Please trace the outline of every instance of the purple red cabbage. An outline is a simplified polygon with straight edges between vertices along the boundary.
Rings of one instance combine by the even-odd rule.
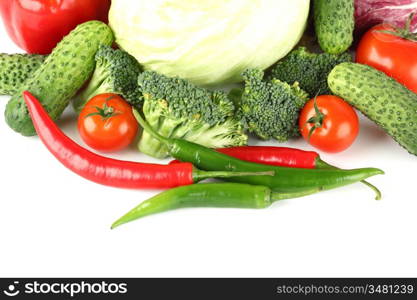
[[[355,0],[355,9],[356,29],[358,33],[361,33],[373,26],[382,23],[388,23],[398,27],[404,27],[405,24],[411,13],[415,13],[412,22],[411,30],[417,33],[417,0]]]

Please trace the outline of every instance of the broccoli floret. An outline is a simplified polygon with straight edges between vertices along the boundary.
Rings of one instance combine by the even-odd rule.
[[[325,53],[319,54],[309,52],[305,47],[300,47],[293,51],[271,68],[269,79],[275,78],[290,84],[299,83],[300,87],[308,93],[310,97],[326,94],[332,94],[327,83],[327,78],[332,69],[337,65],[344,62],[348,62],[352,61],[352,56],[348,53],[337,55]]]
[[[264,72],[256,69],[251,69],[245,71],[242,75],[245,81],[245,85],[240,102],[240,106],[238,110],[238,115],[242,120],[249,132],[253,133],[262,139],[266,140],[274,138],[281,142],[286,141],[290,138],[299,135],[298,125],[297,123],[300,110],[308,100],[308,94],[299,87],[297,82],[291,86],[277,79],[267,80],[263,80]]]
[[[226,93],[219,91],[211,91],[195,86],[183,79],[164,76],[153,71],[146,71],[139,75],[138,82],[144,96],[143,114],[149,124],[160,134],[167,137],[183,139],[212,148],[218,148],[245,145],[248,138],[245,134],[242,123],[234,117],[235,108],[232,101],[228,99]],[[161,158],[168,156],[168,149],[158,141],[152,138],[145,130],[139,142],[139,151],[154,157]]]
[[[95,56],[96,67],[92,77],[88,85],[76,98],[74,102],[74,107],[77,111],[81,110],[87,101],[98,94],[107,93],[115,93],[120,95],[128,102],[134,106],[140,106],[143,100],[142,95],[137,83],[137,79],[141,71],[141,67],[138,61],[132,56],[123,50],[113,49],[109,46],[101,45]]]

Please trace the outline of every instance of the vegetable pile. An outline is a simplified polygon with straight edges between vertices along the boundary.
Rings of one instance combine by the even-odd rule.
[[[384,173],[379,168],[341,169],[322,161],[317,152],[281,147],[249,146],[249,137],[280,142],[302,137],[315,148],[330,153],[345,151],[354,143],[360,129],[356,109],[374,122],[411,154],[417,155],[417,35],[415,31],[414,0],[390,1],[396,4],[388,7],[380,1],[265,0],[223,1],[217,5],[204,1],[179,0],[135,1],[113,0],[108,22],[78,20],[64,38],[53,43],[51,37],[39,38],[41,49],[22,47],[32,54],[0,54],[0,93],[12,96],[5,109],[5,120],[13,130],[26,136],[37,135],[54,156],[65,166],[80,176],[97,183],[120,188],[143,189],[170,189],[139,205],[115,222],[112,228],[144,216],[183,207],[211,207],[266,208],[276,201],[305,196],[359,182],[374,190],[377,199],[381,199],[381,192],[365,179]],[[94,152],[74,142],[62,132],[55,122],[70,103],[78,114],[77,127],[84,144],[98,152],[118,151],[136,143],[140,152],[156,158],[172,157],[177,159],[166,165],[115,160]],[[91,8],[89,18],[107,20],[108,1],[94,7],[94,1],[80,2],[78,9]],[[307,27],[309,11],[313,20],[306,32],[315,34],[308,44],[296,45]],[[10,10],[15,8],[2,4],[0,10],[7,25]],[[378,24],[361,35],[362,30],[377,21],[389,20],[389,24]],[[208,178],[215,178],[228,183],[197,183]],[[381,11],[390,17],[383,20],[375,16]],[[48,21],[50,16],[39,13],[38,17]],[[237,83],[231,88],[223,85],[232,82]],[[376,5],[378,9],[371,12],[367,9]]]

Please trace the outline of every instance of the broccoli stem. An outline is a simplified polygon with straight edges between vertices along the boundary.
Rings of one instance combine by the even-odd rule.
[[[169,152],[167,146],[153,137],[148,135],[143,135],[139,143],[139,150],[144,153],[151,156],[158,158],[165,158],[169,156]],[[169,138],[175,137],[176,138],[182,138],[175,135],[174,134],[178,126],[183,122],[180,120],[166,119],[160,124],[159,120],[156,120],[156,118],[149,118],[151,120],[145,119],[155,132],[158,132],[161,136]]]
[[[166,158],[169,154],[168,149],[165,145],[153,137],[145,130],[144,130],[138,146],[139,151],[147,155],[160,159]]]
[[[162,140],[157,138],[147,130],[145,127],[142,136],[139,142],[138,147],[139,151],[150,156],[157,158],[165,158],[169,156],[168,148]],[[163,137],[170,138],[177,127],[181,123],[177,120],[165,120],[165,122],[160,123],[160,117],[164,117],[159,115],[154,114],[153,117],[145,118],[148,125],[152,130],[154,132],[158,133],[158,136]],[[133,110],[134,114],[137,119],[142,119],[137,110]],[[148,108],[146,102],[143,108],[145,112]]]
[[[167,147],[157,139],[150,135],[148,131],[144,130],[141,138],[138,144],[139,151],[147,155],[160,159],[167,157],[169,155]],[[150,105],[147,100],[143,107],[144,114],[147,115],[146,121],[152,129],[164,136],[167,136],[167,131],[159,127],[161,123],[160,121],[161,115],[157,114],[147,113],[151,110]],[[146,98],[147,96],[145,93],[144,97]]]

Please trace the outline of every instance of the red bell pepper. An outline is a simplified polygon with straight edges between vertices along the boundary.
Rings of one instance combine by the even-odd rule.
[[[2,17],[8,33],[12,40],[21,48],[29,53],[45,54],[49,54],[61,39],[79,24],[91,20],[99,20],[107,22],[109,9],[111,4],[110,0],[0,0],[0,13]]]

